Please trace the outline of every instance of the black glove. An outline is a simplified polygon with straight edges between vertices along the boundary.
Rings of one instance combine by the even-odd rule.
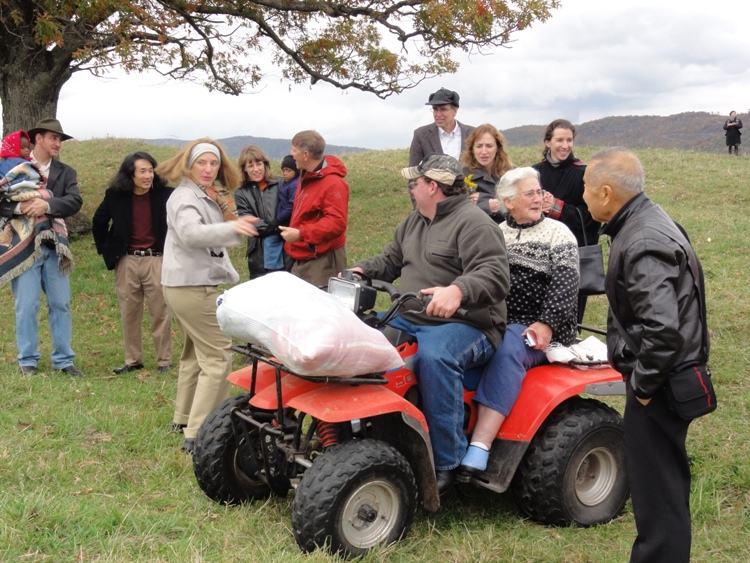
[[[279,221],[274,218],[266,223],[266,226],[262,228],[261,236],[264,237],[280,233],[279,226]]]

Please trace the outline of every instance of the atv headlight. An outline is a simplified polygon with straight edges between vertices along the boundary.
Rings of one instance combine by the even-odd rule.
[[[374,307],[377,292],[374,288],[363,285],[363,282],[346,280],[339,278],[329,278],[328,293],[337,299],[344,305],[355,313],[361,313]]]

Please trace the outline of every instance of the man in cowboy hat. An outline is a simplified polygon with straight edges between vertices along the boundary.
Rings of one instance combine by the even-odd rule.
[[[22,273],[12,280],[12,288],[15,299],[16,335],[19,365],[24,374],[31,375],[36,371],[38,362],[41,356],[38,350],[38,312],[40,307],[42,290],[46,295],[53,348],[51,359],[55,369],[69,375],[80,376],[84,373],[73,364],[75,356],[71,346],[72,332],[72,321],[70,311],[70,287],[68,274],[61,271],[58,253],[63,252],[60,244],[68,244],[63,219],[81,210],[82,202],[77,183],[77,174],[75,170],[57,160],[62,142],[73,137],[63,132],[60,122],[56,118],[41,119],[28,133],[34,145],[31,157],[32,163],[36,164],[47,179],[46,189],[52,194],[50,198],[35,198],[20,202],[1,202],[0,215],[5,217],[24,216],[37,225],[49,225],[49,230],[55,230],[54,236],[40,232],[36,236],[39,254],[35,261]],[[46,216],[50,222],[39,222]]]

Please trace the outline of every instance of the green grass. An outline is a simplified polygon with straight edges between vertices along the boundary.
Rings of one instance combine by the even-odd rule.
[[[22,376],[17,368],[10,286],[0,290],[0,306],[5,313],[0,324],[0,378],[4,385],[0,408],[0,561],[336,561],[321,551],[308,556],[300,554],[291,532],[291,496],[239,507],[217,506],[196,485],[189,457],[180,451],[181,437],[165,432],[172,414],[177,375],[157,373],[151,343],[146,341],[146,372],[114,377],[110,370],[124,361],[113,277],[96,254],[90,235],[72,241],[77,267],[72,275],[74,336],[77,364],[87,372],[84,378],[68,378],[50,370],[50,339],[44,315],[41,320],[41,372],[31,378]],[[750,189],[750,159],[708,154],[655,150],[638,152],[647,170],[647,192],[688,230],[705,268],[712,339],[712,364],[720,405],[719,411],[692,424],[687,443],[693,463],[693,561],[746,561],[750,552],[750,432],[748,428],[748,319],[747,263],[750,256]],[[401,543],[371,553],[361,561],[437,561],[602,562],[627,560],[635,529],[629,504],[623,516],[609,524],[589,529],[545,527],[523,519],[509,496],[471,489],[466,497],[451,492],[438,515],[419,512],[410,535]],[[406,150],[346,155],[351,193],[348,251],[350,263],[379,251],[411,207],[399,170],[407,161]],[[62,159],[78,169],[85,212],[90,216],[101,199],[108,181],[125,154],[143,146],[131,140],[66,141]],[[596,297],[587,313],[587,322],[602,325],[606,308],[604,298]],[[538,149],[520,149],[510,153],[516,166],[536,162]],[[240,275],[247,276],[241,248],[231,252]],[[171,148],[148,148],[161,161],[175,153]],[[175,364],[182,346],[175,332]],[[585,160],[593,150],[583,148],[576,153]]]

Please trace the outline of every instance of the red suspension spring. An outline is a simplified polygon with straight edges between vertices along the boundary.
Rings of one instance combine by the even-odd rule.
[[[335,424],[318,420],[318,433],[322,443],[325,448],[338,444],[338,433]]]

